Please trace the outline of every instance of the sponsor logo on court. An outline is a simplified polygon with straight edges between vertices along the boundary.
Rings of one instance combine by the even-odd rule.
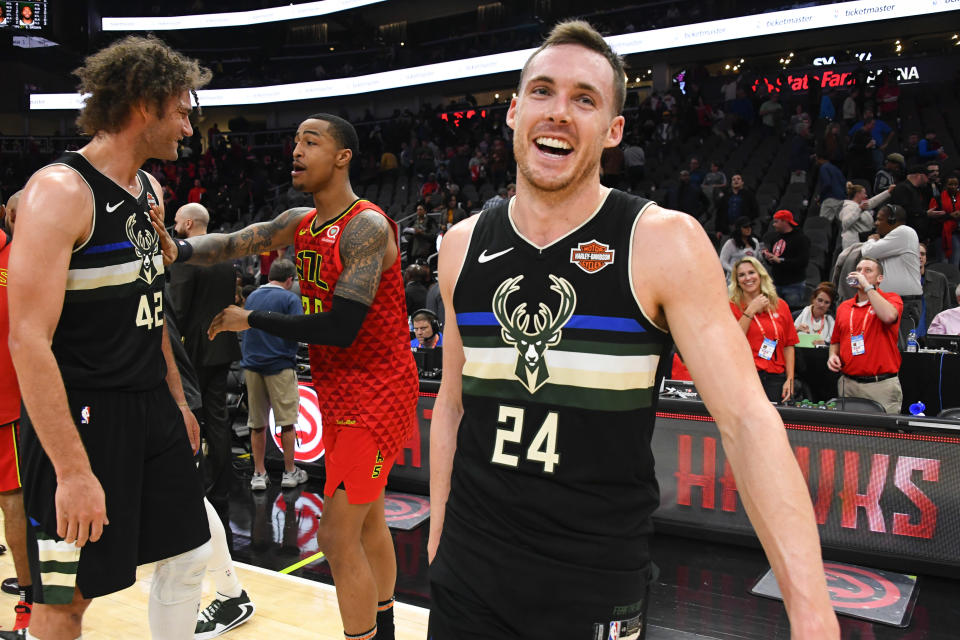
[[[578,266],[585,272],[590,274],[598,272],[607,266],[613,264],[615,251],[610,249],[608,245],[595,240],[588,241],[590,242],[581,243],[575,248],[571,250],[571,255],[570,262]]]

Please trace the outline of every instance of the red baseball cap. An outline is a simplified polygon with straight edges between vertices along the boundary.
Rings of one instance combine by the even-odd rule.
[[[792,212],[785,209],[777,211],[774,215],[773,218],[777,220],[783,220],[787,222],[793,226],[798,226],[798,223],[794,219]]]

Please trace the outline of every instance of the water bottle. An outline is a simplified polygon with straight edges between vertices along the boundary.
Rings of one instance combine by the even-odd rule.
[[[915,330],[911,330],[908,335],[906,351],[909,352],[914,353],[918,352],[918,347],[917,334]]]
[[[911,415],[918,416],[925,416],[925,404],[921,401],[917,401],[919,402],[914,403],[909,406],[909,410]]]

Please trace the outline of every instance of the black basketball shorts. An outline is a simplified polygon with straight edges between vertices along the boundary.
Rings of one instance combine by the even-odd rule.
[[[135,582],[137,566],[177,555],[202,545],[210,538],[200,478],[195,465],[181,413],[165,384],[150,391],[140,392],[68,390],[68,405],[95,475],[104,489],[108,522],[100,539],[79,549],[58,537],[55,498],[57,479],[53,466],[40,444],[30,418],[24,409],[21,425],[22,468],[30,563],[36,603],[65,604],[72,600],[76,585],[84,598],[94,598],[126,588]]]

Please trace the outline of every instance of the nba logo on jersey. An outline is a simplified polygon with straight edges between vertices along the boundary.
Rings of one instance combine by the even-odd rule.
[[[80,413],[81,419],[81,424],[90,424],[90,416],[91,414],[89,406],[83,406]]]
[[[610,623],[608,640],[619,640],[620,636],[620,621],[614,621]]]
[[[154,207],[158,205],[158,204],[156,199],[152,193],[148,192],[146,197],[148,205],[152,207]]]

